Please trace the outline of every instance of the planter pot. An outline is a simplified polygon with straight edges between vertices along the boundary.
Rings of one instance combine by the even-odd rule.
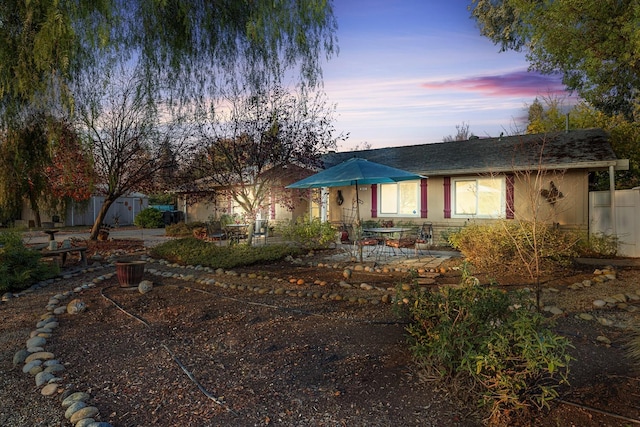
[[[137,287],[142,280],[143,279],[146,262],[144,261],[129,261],[125,262],[116,262],[116,267],[117,277],[121,287],[129,288],[130,287]]]

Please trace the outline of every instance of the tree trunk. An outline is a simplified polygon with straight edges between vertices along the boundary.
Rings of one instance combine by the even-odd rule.
[[[99,232],[110,206],[114,203],[115,199],[105,198],[105,199],[100,209],[93,225],[89,239],[92,240],[97,240]]]
[[[29,197],[31,208],[31,209],[35,217],[35,224],[36,228],[40,228],[42,226],[41,223],[41,219],[37,198],[32,192],[29,193]]]

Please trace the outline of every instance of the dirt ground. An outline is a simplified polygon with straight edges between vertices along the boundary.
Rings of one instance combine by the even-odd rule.
[[[405,320],[390,304],[370,302],[392,294],[391,288],[408,279],[406,272],[371,273],[355,271],[349,283],[367,283],[377,289],[341,288],[342,270],[285,262],[236,270],[239,276],[216,276],[209,273],[152,264],[148,268],[184,275],[213,277],[227,287],[148,274],[144,278],[154,281],[154,290],[145,294],[119,287],[115,276],[77,294],[89,308],[79,315],[58,315],[60,325],[45,345],[67,368],[60,376],[65,388],[91,392],[91,404],[100,409],[97,419],[121,426],[480,426],[481,420],[471,401],[465,405],[427,381],[412,361],[406,345]],[[620,268],[616,281],[575,291],[566,287],[593,276],[593,267],[574,270],[549,284],[560,291],[543,295],[546,300],[562,308],[555,329],[572,341],[571,385],[561,389],[561,399],[547,411],[530,414],[516,425],[547,426],[626,426],[640,423],[640,378],[622,349],[632,331],[578,319],[577,314],[586,312],[637,325],[639,315],[613,308],[595,313],[591,301],[603,296],[640,289],[640,270]],[[114,269],[95,271],[65,279],[30,294],[0,304],[0,403],[0,426],[67,426],[58,396],[42,397],[31,376],[11,364],[14,353],[23,348],[50,297],[90,281]],[[435,279],[438,284],[454,284],[460,279],[460,271],[449,269]],[[290,283],[290,279],[304,279],[304,285]],[[306,261],[321,262],[322,253]],[[259,289],[280,289],[277,295]],[[598,340],[603,335],[612,343],[608,344]],[[460,261],[448,261],[449,268]],[[341,300],[330,299],[340,293]]]

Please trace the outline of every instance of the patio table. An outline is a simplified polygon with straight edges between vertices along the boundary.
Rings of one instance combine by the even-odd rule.
[[[231,241],[239,242],[247,233],[248,224],[227,224],[224,228],[230,242]]]
[[[401,227],[376,227],[374,228],[363,228],[363,232],[370,233],[376,235],[380,237],[381,242],[378,246],[383,247],[374,249],[374,251],[378,251],[378,255],[382,255],[386,248],[390,248],[394,256],[396,252],[390,247],[386,245],[387,241],[393,234],[406,232],[411,230],[411,228]]]

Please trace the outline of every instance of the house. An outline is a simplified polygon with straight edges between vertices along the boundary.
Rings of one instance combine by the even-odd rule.
[[[614,170],[628,169],[628,161],[617,159],[610,145],[607,133],[598,128],[555,133],[478,139],[325,154],[323,158],[324,166],[328,168],[356,156],[428,177],[420,180],[388,184],[362,185],[358,187],[329,188],[327,220],[336,223],[347,222],[352,218],[356,200],[360,200],[360,213],[363,221],[372,220],[421,223],[431,221],[435,230],[434,237],[437,241],[445,230],[460,227],[470,220],[488,222],[500,219],[532,219],[555,224],[563,228],[588,231],[589,222],[589,181],[594,171],[607,171],[613,176]]]
[[[464,226],[468,221],[490,222],[501,219],[532,219],[555,224],[562,228],[587,231],[589,227],[589,182],[595,171],[607,171],[612,177],[614,170],[628,170],[628,160],[618,160],[609,142],[608,134],[599,128],[556,133],[486,138],[345,152],[331,152],[322,156],[323,168],[329,168],[355,156],[428,177],[420,180],[388,184],[360,185],[357,189],[349,187],[297,191],[299,196],[289,208],[277,202],[277,198],[269,199],[260,218],[278,221],[293,219],[309,213],[338,225],[354,221],[356,199],[360,201],[360,214],[363,221],[389,221],[418,224],[433,223],[435,240],[441,239],[444,231]],[[179,209],[183,210],[187,221],[204,221],[222,214],[243,214],[242,209],[220,190],[216,196],[216,188],[202,179],[191,188],[178,192]]]

